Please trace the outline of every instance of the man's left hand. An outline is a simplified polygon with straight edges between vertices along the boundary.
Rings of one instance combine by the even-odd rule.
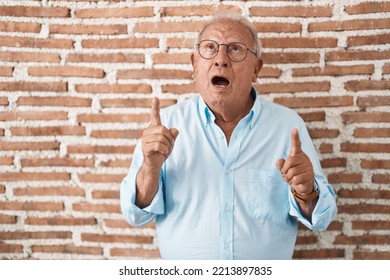
[[[299,194],[304,196],[311,194],[314,188],[314,172],[313,167],[309,158],[301,149],[301,142],[299,136],[298,130],[294,128],[291,134],[291,147],[289,155],[286,159],[278,159],[276,164],[280,171],[284,180]]]

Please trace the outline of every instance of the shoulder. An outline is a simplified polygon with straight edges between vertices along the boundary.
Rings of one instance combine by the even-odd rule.
[[[165,108],[161,109],[161,115],[162,121],[164,121],[170,123],[178,121],[183,121],[183,119],[188,119],[186,118],[193,117],[197,112],[197,106],[199,98],[199,96],[195,96],[195,97],[190,98]]]
[[[199,97],[197,96],[193,96],[195,97],[192,97],[183,101],[181,101],[173,105],[161,109],[161,113],[163,114],[167,114],[176,113],[181,111],[186,110],[190,108],[195,106],[195,108]]]
[[[306,125],[304,121],[299,114],[295,111],[287,107],[277,104],[265,99],[261,98],[260,100],[261,104],[261,108],[260,115],[257,122],[258,125],[269,127],[271,129],[276,129],[277,132],[280,133],[283,131],[287,131],[289,133],[293,128],[297,128],[300,130],[306,130]]]
[[[302,120],[300,116],[299,116],[297,112],[287,107],[271,102],[271,101],[260,98],[261,106],[261,114],[266,116],[268,117],[272,117],[272,120],[275,121],[279,120],[284,121],[284,122],[289,120],[290,121],[297,122],[295,121],[301,122]]]
[[[263,109],[270,111],[276,112],[284,114],[288,114],[288,115],[292,114],[293,115],[297,113],[293,110],[289,108],[273,102],[260,97],[259,97]]]

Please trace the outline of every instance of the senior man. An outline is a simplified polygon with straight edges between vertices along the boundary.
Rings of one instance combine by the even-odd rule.
[[[291,259],[297,235],[297,220],[312,230],[325,230],[336,214],[335,194],[322,172],[316,152],[303,121],[294,111],[260,98],[252,85],[256,80],[262,67],[261,50],[256,30],[248,20],[240,15],[222,14],[214,17],[199,33],[195,53],[191,56],[196,86],[200,95],[160,111],[159,100],[154,98],[151,106],[149,126],[145,129],[140,142],[135,149],[132,165],[121,185],[121,206],[124,217],[131,225],[140,226],[155,220],[160,252],[163,259]]]

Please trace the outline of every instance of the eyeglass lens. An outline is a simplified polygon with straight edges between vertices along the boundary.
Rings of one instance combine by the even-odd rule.
[[[210,40],[202,40],[198,45],[198,49],[199,53],[203,58],[208,59],[212,59],[218,54],[220,46],[222,45],[227,47],[227,54],[229,58],[233,61],[240,61],[244,60],[247,54],[248,49],[245,44],[236,42],[228,44],[229,45],[223,44],[218,44],[217,42]]]

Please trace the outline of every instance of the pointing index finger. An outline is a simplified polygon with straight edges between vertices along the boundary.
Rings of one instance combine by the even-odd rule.
[[[291,133],[291,146],[290,155],[293,156],[298,154],[302,152],[301,145],[301,143],[298,131],[296,128],[294,128]]]
[[[155,96],[152,100],[151,106],[150,117],[150,123],[153,125],[158,126],[156,125],[161,125],[160,112],[160,103],[158,98],[156,97]]]

